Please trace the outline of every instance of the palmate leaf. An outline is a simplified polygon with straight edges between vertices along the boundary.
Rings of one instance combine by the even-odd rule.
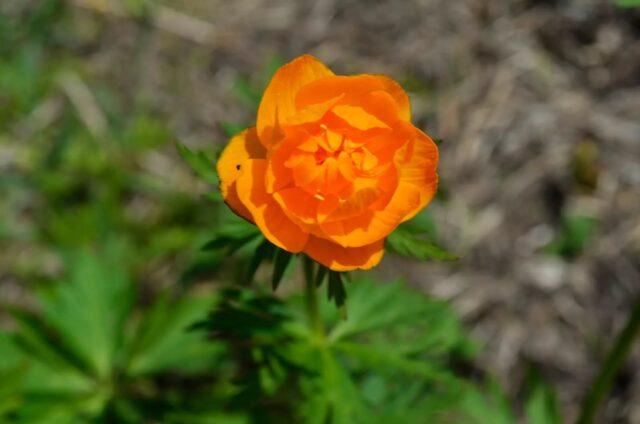
[[[386,240],[386,247],[400,255],[422,261],[434,260],[445,261],[457,260],[459,258],[456,255],[443,249],[433,242],[424,237],[420,237],[407,229],[401,226],[388,236]]]
[[[1,423],[3,412],[12,413],[13,422],[38,423],[52,422],[73,422],[73,417],[81,413],[87,415],[94,416],[103,408],[106,401],[106,392],[96,387],[96,383],[76,369],[55,351],[50,341],[32,323],[25,325],[26,320],[18,320],[18,334],[7,334],[0,332],[0,416]]]
[[[141,324],[136,332],[126,374],[131,377],[154,374],[169,371],[178,371],[184,374],[207,371],[215,363],[215,359],[220,352],[220,346],[206,339],[205,335],[202,331],[190,330],[191,325],[203,318],[211,310],[216,300],[210,297],[196,297],[192,296],[182,297],[177,301],[173,301],[165,294],[157,299],[153,305],[144,313]]]
[[[223,289],[220,294],[220,300],[207,319],[199,323],[196,327],[206,329],[214,339],[227,345],[229,357],[239,364],[238,372],[233,381],[237,391],[233,397],[231,406],[243,412],[255,414],[257,422],[269,422],[268,418],[270,410],[260,408],[265,401],[275,408],[290,408],[292,385],[284,384],[290,376],[304,374],[304,370],[297,365],[286,353],[290,347],[294,336],[285,328],[291,321],[290,312],[282,301],[269,293],[237,288]],[[288,393],[280,398],[281,391]]]
[[[449,367],[450,360],[470,358],[474,350],[473,344],[467,337],[454,313],[442,302],[434,301],[398,283],[379,285],[365,279],[357,279],[349,284],[349,319],[341,320],[335,306],[327,299],[321,304],[325,323],[329,325],[326,344],[314,345],[316,339],[311,332],[306,336],[301,328],[291,333],[311,342],[295,352],[301,366],[313,372],[299,377],[307,401],[302,404],[300,413],[312,422],[317,417],[319,422],[347,422],[361,423],[381,422],[420,422],[430,415],[441,413],[457,403],[465,385],[463,378],[455,374]],[[371,395],[371,381],[377,381],[377,395]],[[436,398],[443,401],[422,405],[426,398]],[[424,415],[412,414],[419,405]],[[415,386],[416,393],[409,395],[406,389]]]
[[[34,316],[25,312],[15,310],[10,312],[17,325],[17,331],[6,336],[3,351],[6,365],[23,365],[26,370],[20,390],[27,394],[58,396],[68,396],[89,393],[94,387],[91,379],[78,368],[77,359],[74,355],[61,349],[40,321]]]
[[[130,310],[134,297],[133,286],[126,271],[126,253],[122,244],[110,241],[99,253],[86,250],[69,253],[67,259],[69,274],[69,282],[56,284],[48,290],[41,292],[39,297],[44,320],[59,333],[64,346],[98,377],[104,378],[108,376],[116,364],[116,353],[121,341],[124,321]]]
[[[213,160],[208,157],[204,152],[198,151],[196,153],[183,144],[177,142],[176,146],[180,155],[196,174],[209,184],[216,186],[218,185],[218,178],[215,166]]]
[[[308,362],[312,366],[313,373],[302,377],[300,385],[306,400],[300,404],[299,412],[305,422],[321,424],[326,423],[346,424],[371,422],[372,417],[363,400],[357,385],[343,364],[339,363],[334,354],[329,349],[321,349],[313,351]]]
[[[222,250],[225,254],[230,255],[257,238],[261,236],[259,229],[254,225],[244,220],[229,212],[225,212],[221,219],[221,222],[213,238],[203,245],[202,250]]]
[[[473,346],[454,313],[445,303],[425,297],[424,295],[406,287],[400,282],[377,284],[368,279],[358,279],[350,284],[349,319],[345,321],[338,321],[329,334],[330,341],[337,342],[365,335],[371,341],[374,334],[383,335],[389,342],[393,339],[398,339],[393,345],[395,350],[408,353],[428,351],[433,355],[455,352],[468,356],[473,352]],[[325,308],[325,314],[331,316],[331,311]],[[410,337],[403,338],[407,333],[415,333]]]

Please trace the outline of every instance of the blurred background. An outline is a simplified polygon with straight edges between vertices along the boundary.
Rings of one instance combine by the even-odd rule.
[[[39,308],[34,292],[65,275],[64,253],[87,245],[125,245],[121,260],[130,262],[143,307],[159,292],[185,282],[202,291],[226,276],[210,272],[211,259],[199,251],[225,216],[207,197],[211,188],[195,176],[176,151],[175,140],[214,156],[233,132],[253,123],[262,88],[276,67],[302,53],[314,54],[338,73],[384,73],[399,81],[409,91],[415,124],[440,140],[440,194],[427,212],[440,242],[462,258],[455,262],[420,264],[388,254],[378,272],[381,279],[405,278],[411,285],[450,303],[482,350],[476,366],[494,375],[517,405],[527,368],[533,364],[556,389],[563,416],[571,421],[607,350],[640,293],[640,8],[625,8],[611,0],[405,0],[401,1],[315,0],[302,1],[270,0],[1,0],[0,5],[0,307]],[[637,345],[607,400],[601,422],[640,423],[640,349]],[[14,319],[0,309],[0,328],[13,329]]]

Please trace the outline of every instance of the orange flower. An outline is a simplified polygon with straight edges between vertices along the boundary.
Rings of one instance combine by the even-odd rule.
[[[411,124],[410,107],[407,95],[395,81],[380,75],[337,76],[313,56],[304,55],[281,67],[275,74],[264,93],[257,115],[257,125],[232,138],[217,164],[223,198],[234,212],[257,225],[268,240],[289,252],[304,252],[318,262],[336,271],[370,268],[378,264],[384,254],[384,239],[402,222],[411,218],[429,203],[436,191],[438,150],[431,138]]]

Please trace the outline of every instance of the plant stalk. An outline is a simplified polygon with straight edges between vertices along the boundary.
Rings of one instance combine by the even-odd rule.
[[[305,302],[310,328],[318,341],[324,341],[326,335],[323,321],[320,313],[317,289],[314,279],[315,264],[311,259],[306,256],[303,256],[303,262],[305,281]]]
[[[610,390],[615,378],[624,364],[631,350],[634,341],[640,332],[640,299],[638,299],[632,311],[624,328],[615,341],[613,347],[606,358],[602,366],[596,379],[592,385],[583,402],[580,415],[577,424],[589,424],[593,423],[598,411],[600,405]]]

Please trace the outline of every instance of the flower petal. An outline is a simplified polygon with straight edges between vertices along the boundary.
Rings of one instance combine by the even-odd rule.
[[[339,245],[328,240],[311,235],[303,251],[314,260],[335,271],[347,271],[357,269],[369,269],[377,265],[380,261],[384,253],[384,240],[380,240],[371,244],[359,247],[351,248],[346,248]]]
[[[402,120],[409,122],[411,121],[411,107],[408,95],[406,93],[402,87],[394,80],[384,75],[374,75],[382,85],[384,90],[392,96],[396,103],[399,109],[399,113]]]
[[[237,181],[238,197],[250,212],[254,221],[268,240],[285,250],[295,253],[300,252],[306,244],[309,235],[289,219],[280,206],[266,190],[265,185],[265,177],[267,169],[267,161],[263,159],[253,159],[245,162],[240,176]]]
[[[360,247],[383,239],[397,227],[404,219],[406,215],[415,211],[421,203],[421,193],[419,187],[406,182],[400,181],[396,190],[388,204],[383,210],[377,211],[369,210],[361,215],[342,220],[319,222],[320,229],[325,233],[327,238],[345,247]]]
[[[277,70],[266,89],[263,95],[257,114],[257,129],[260,140],[264,146],[268,147],[276,143],[279,136],[279,124],[296,115],[297,109],[295,102],[295,97],[299,90],[306,85],[320,78],[333,75],[332,71],[317,59],[309,55],[303,55],[286,64]],[[328,97],[325,101],[332,100]]]
[[[364,110],[361,107],[348,105],[338,105],[332,108],[332,112],[355,128],[362,131],[374,128],[389,128],[386,124]]]
[[[367,105],[362,100],[363,96],[375,91],[383,91],[389,94],[393,100],[397,111],[398,117],[405,122],[410,122],[411,116],[410,103],[408,97],[400,85],[388,77],[381,75],[362,74],[351,76],[331,76],[318,79],[309,84],[301,89],[295,98],[296,106],[300,108],[308,106],[312,104],[322,103],[339,96],[344,95],[340,103],[355,105]]]
[[[419,203],[414,210],[407,214],[403,220],[406,221],[412,218],[431,201],[437,190],[438,181],[437,168],[439,156],[437,146],[428,135],[416,128],[415,131],[415,138],[407,145],[407,149],[410,149],[410,157],[405,163],[400,163],[396,160],[400,180],[419,188],[420,198]],[[402,156],[403,152],[399,151],[396,156]]]
[[[225,202],[235,213],[244,218],[251,221],[252,217],[250,213],[238,197],[236,186],[236,181],[240,176],[244,162],[249,159],[265,158],[267,152],[258,140],[255,127],[250,127],[232,138],[223,151],[217,163],[217,170],[220,180],[220,191]]]
[[[304,224],[314,224],[316,221],[317,211],[320,200],[298,187],[287,188],[273,194],[274,198],[286,213],[294,220],[298,220]]]

